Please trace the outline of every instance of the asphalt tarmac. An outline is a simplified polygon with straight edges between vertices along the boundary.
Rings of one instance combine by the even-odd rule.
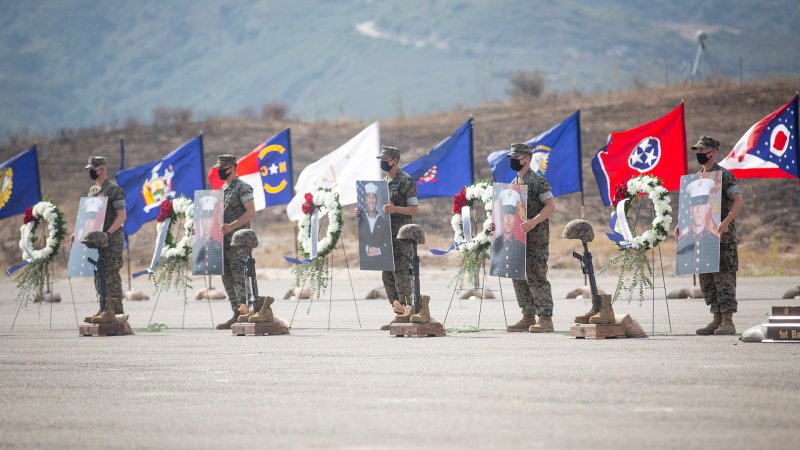
[[[444,338],[394,338],[377,328],[392,317],[387,301],[362,299],[369,290],[380,285],[379,273],[353,272],[353,288],[344,270],[334,273],[332,299],[315,300],[308,312],[308,301],[280,300],[292,281],[288,271],[270,271],[258,283],[263,294],[276,296],[275,314],[292,322],[291,335],[239,338],[211,326],[230,317],[228,301],[184,301],[174,292],[156,298],[146,280],[135,280],[134,287],[152,294],[150,301],[124,303],[136,335],[104,338],[78,337],[76,321],[98,309],[89,279],[73,279],[57,281],[55,289],[63,298],[62,303],[24,305],[10,331],[17,309],[15,284],[5,279],[0,285],[0,448],[333,448],[337,449],[428,448],[778,448],[796,446],[800,425],[800,344],[743,343],[733,336],[699,337],[693,331],[709,322],[710,315],[702,300],[666,300],[661,287],[643,303],[617,301],[615,313],[630,313],[652,336],[646,339],[576,340],[567,336],[572,317],[589,309],[588,301],[564,298],[568,291],[584,283],[572,273],[552,273],[556,334],[505,333],[505,325],[520,318],[510,281],[502,282],[503,303],[496,279],[486,281],[498,299],[459,300],[445,271],[423,274],[422,291],[432,296],[431,311],[450,330]],[[734,317],[738,332],[766,321],[772,305],[800,305],[800,300],[779,300],[784,291],[799,282],[791,278],[739,279],[739,313]],[[691,278],[666,278],[667,291],[690,285]],[[604,276],[599,287],[612,291],[617,279]],[[163,331],[145,331],[152,313],[152,323],[167,325]],[[196,279],[193,291],[205,286],[201,279]]]

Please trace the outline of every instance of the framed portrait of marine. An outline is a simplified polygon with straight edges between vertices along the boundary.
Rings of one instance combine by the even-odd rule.
[[[74,230],[74,240],[71,247],[68,264],[67,276],[71,277],[94,276],[94,265],[89,262],[87,258],[91,258],[96,261],[98,257],[98,250],[89,248],[81,242],[84,236],[91,231],[103,231],[104,221],[108,198],[106,197],[82,197],[79,203],[79,207]]]
[[[676,275],[683,275],[718,272],[720,260],[720,236],[719,227],[721,211],[721,203],[722,171],[713,171],[681,176],[678,218],[678,234],[676,256]]]
[[[192,248],[192,275],[223,275],[223,236],[219,228],[223,222],[223,192],[219,190],[196,190],[194,196],[194,234]]]
[[[490,240],[490,275],[500,277],[515,279],[525,279],[525,255],[526,235],[520,228],[521,223],[526,220],[527,190],[525,185],[501,183],[493,183],[493,217],[495,229]]]
[[[358,219],[358,225],[360,265],[360,270],[395,271],[394,263],[390,215],[383,211],[383,206],[389,204],[388,183],[384,181],[356,181],[357,201],[357,207],[360,212]]]

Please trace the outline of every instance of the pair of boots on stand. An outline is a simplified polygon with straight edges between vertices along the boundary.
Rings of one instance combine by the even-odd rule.
[[[117,310],[120,310],[121,300],[114,298],[106,300],[106,308],[103,310],[99,310],[96,314],[84,317],[84,322],[96,324],[105,323],[117,323],[121,321],[116,318]],[[125,316],[123,320],[127,320],[127,316]]]
[[[707,326],[696,330],[696,335],[732,335],[736,334],[735,325],[732,320],[733,312],[718,313],[713,313],[713,319]]]
[[[592,306],[589,312],[579,316],[576,316],[574,320],[576,324],[615,324],[615,316],[612,305],[612,297],[609,295],[592,296]]]
[[[533,333],[553,332],[554,330],[552,320],[552,316],[539,315],[539,319],[538,323],[534,314],[524,314],[521,320],[515,324],[507,327],[507,332],[522,332],[527,331]]]
[[[392,323],[428,323],[431,321],[429,305],[430,297],[426,295],[422,295],[420,312],[417,314],[413,314],[411,304],[403,304],[396,300],[393,303],[393,310],[395,313],[395,318],[388,324],[381,327],[381,330],[389,330]]]
[[[216,326],[218,330],[230,329],[233,324],[239,322],[248,323],[253,323],[270,322],[274,321],[274,316],[271,307],[274,297],[259,297],[253,302],[254,307],[252,312],[243,304],[239,305],[239,310],[233,312],[233,316],[227,321]]]

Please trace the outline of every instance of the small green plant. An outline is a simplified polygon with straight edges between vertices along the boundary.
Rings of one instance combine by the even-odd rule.
[[[446,333],[477,333],[482,331],[482,330],[473,326],[456,326],[458,327],[454,327],[448,328],[446,329]]]

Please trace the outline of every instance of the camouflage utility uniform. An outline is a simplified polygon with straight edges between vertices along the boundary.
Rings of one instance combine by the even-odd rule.
[[[114,232],[108,234],[108,246],[97,250],[103,263],[103,281],[95,277],[95,285],[98,293],[100,281],[105,283],[107,300],[116,299],[116,314],[124,314],[122,300],[124,296],[121,282],[120,271],[123,266],[123,245],[124,237],[122,227]],[[108,197],[103,227],[103,231],[107,231],[117,218],[118,211],[126,208],[124,191],[115,183],[106,178],[100,188],[95,184],[89,189],[88,197]]]
[[[390,303],[397,300],[404,304],[409,304],[412,296],[411,280],[408,268],[412,257],[411,242],[398,240],[396,236],[401,227],[412,222],[412,216],[398,213],[390,215],[395,272],[382,271],[382,280]],[[399,170],[394,178],[384,177],[384,181],[388,181],[389,198],[391,205],[403,207],[419,205],[416,195],[416,181],[404,171]]]
[[[223,236],[223,251],[224,255],[222,280],[233,311],[237,313],[240,304],[246,304],[245,279],[245,267],[238,259],[238,253],[237,248],[231,246],[231,240],[234,233],[241,229],[249,229],[249,223],[229,232]],[[223,222],[229,224],[240,218],[246,212],[245,203],[254,200],[253,191],[251,186],[237,178],[226,186],[223,184],[224,202]]]
[[[551,286],[547,278],[549,250],[549,219],[546,219],[527,233],[526,242],[526,280],[512,280],[518,303],[524,315],[552,316],[553,306]],[[527,218],[531,219],[540,213],[548,199],[553,198],[550,185],[545,178],[530,170],[522,177],[517,176],[512,183],[516,184],[527,185]]]
[[[699,274],[699,282],[706,304],[710,306],[710,312],[715,313],[737,312],[736,287],[736,273],[738,269],[738,251],[735,221],[731,221],[727,232],[721,235],[720,242],[720,257],[719,272]],[[722,183],[721,218],[724,219],[729,213],[736,195],[740,193],[740,189],[736,177],[729,171],[718,164],[714,164],[710,171],[722,171]]]

